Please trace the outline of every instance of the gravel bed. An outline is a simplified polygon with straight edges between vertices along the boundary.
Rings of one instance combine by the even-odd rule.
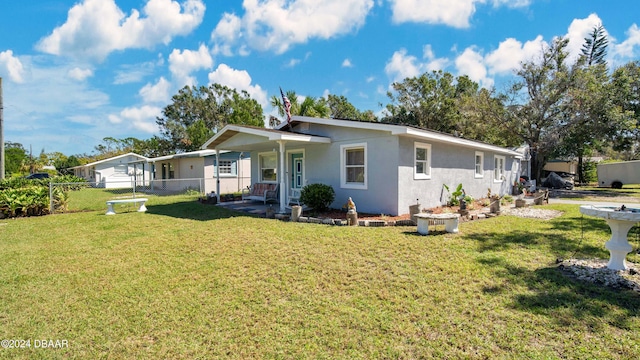
[[[599,259],[569,259],[561,262],[558,267],[563,272],[579,280],[599,284],[613,288],[631,289],[640,293],[640,269],[635,263],[626,262],[628,270],[613,270],[606,267],[608,261]]]
[[[547,220],[555,218],[560,216],[564,213],[556,210],[542,209],[531,207],[522,207],[520,208],[512,208],[506,209],[505,214],[526,218],[531,218]]]

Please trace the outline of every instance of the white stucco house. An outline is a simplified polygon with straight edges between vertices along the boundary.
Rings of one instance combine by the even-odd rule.
[[[293,116],[290,124],[284,123],[275,129],[236,125],[227,125],[204,144],[202,148],[214,150],[219,154],[223,151],[249,152],[251,156],[251,178],[253,183],[274,183],[279,185],[280,212],[284,212],[290,196],[307,184],[320,183],[332,186],[336,194],[332,208],[341,208],[350,196],[361,212],[397,215],[409,213],[409,206],[419,202],[422,207],[433,207],[441,205],[446,195],[444,185],[454,188],[461,183],[467,194],[477,198],[486,197],[488,190],[495,194],[510,194],[514,182],[519,178],[522,153],[505,148],[410,126],[332,119]]]
[[[147,160],[153,175],[152,179],[151,188],[155,190],[180,191],[189,188],[203,188],[203,193],[210,193],[217,190],[216,172],[218,160],[220,165],[220,190],[221,194],[238,192],[243,188],[251,184],[251,162],[249,153],[225,151],[220,153],[217,162],[215,150],[200,150],[196,151],[151,158]]]
[[[126,154],[121,155],[82,165],[71,168],[76,176],[84,178],[91,183],[95,183],[95,186],[105,188],[128,188],[133,186],[134,180],[139,184],[147,183],[151,178],[150,168],[144,164],[149,160],[145,157],[131,152]]]

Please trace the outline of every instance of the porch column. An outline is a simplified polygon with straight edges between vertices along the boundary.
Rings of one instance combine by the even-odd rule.
[[[216,195],[218,205],[220,202],[220,173],[219,168],[220,170],[219,163],[219,151],[216,147],[215,152],[216,150],[215,156],[216,154],[216,162],[215,166],[216,172],[215,176],[216,178]]]
[[[284,214],[285,212],[286,192],[285,188],[286,184],[285,173],[285,141],[278,141],[279,145],[280,161],[280,165],[278,168],[279,172],[278,177],[280,181],[279,187],[280,197],[279,195],[280,201],[280,206],[279,213]]]

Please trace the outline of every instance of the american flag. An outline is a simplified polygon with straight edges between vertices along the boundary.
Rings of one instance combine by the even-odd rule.
[[[291,119],[291,111],[290,113],[291,105],[290,100],[286,97],[281,88],[280,89],[281,94],[283,101],[283,103],[286,115],[287,115],[287,123],[290,123]]]

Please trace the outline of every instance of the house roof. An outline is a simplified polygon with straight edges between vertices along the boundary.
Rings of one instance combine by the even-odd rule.
[[[412,137],[422,139],[428,141],[434,141],[448,143],[455,145],[496,152],[502,154],[522,157],[522,153],[510,149],[477,141],[470,140],[444,133],[420,128],[412,126],[353,120],[318,118],[299,116],[292,116],[291,127],[301,123],[308,123],[335,126],[359,129],[377,130],[388,132],[392,135]],[[282,122],[277,129],[287,128],[288,124]]]
[[[219,149],[244,151],[249,150],[272,150],[274,141],[285,141],[288,143],[331,143],[331,139],[324,137],[290,132],[277,129],[272,129],[243,125],[227,125],[216,134],[201,147],[203,149]],[[239,141],[232,139],[238,134],[242,139]]]
[[[208,156],[215,155],[215,150],[210,150],[201,150],[183,153],[174,154],[170,155],[162,156],[148,159],[148,162],[154,162],[174,159],[185,158],[195,158],[204,157]]]
[[[124,154],[105,159],[82,165],[70,168],[73,169],[94,166],[103,163],[119,159],[130,156],[134,156],[138,158],[143,160],[148,161],[149,159],[141,155],[131,152]]]

